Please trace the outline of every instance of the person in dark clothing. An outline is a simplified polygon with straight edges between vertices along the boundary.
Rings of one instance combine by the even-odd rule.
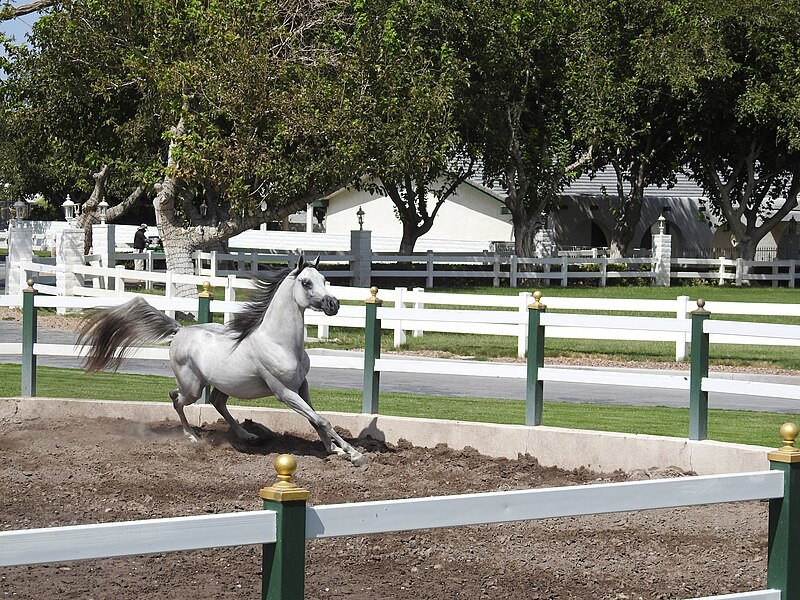
[[[140,253],[144,252],[147,246],[147,239],[146,237],[147,225],[142,223],[137,230],[134,237],[133,247],[136,252]],[[144,270],[145,266],[145,261],[142,259],[134,259],[134,266],[135,270]]]

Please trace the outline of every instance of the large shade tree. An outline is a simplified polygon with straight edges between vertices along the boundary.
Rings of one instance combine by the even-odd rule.
[[[704,27],[702,14],[691,14],[686,2],[655,2],[651,0],[575,0],[574,5],[580,22],[575,31],[576,51],[572,56],[569,94],[575,105],[575,135],[583,144],[594,148],[595,167],[610,167],[615,172],[616,186],[606,192],[615,222],[610,241],[610,252],[616,256],[627,256],[638,241],[634,236],[641,219],[644,191],[649,185],[671,186],[684,158],[680,122],[686,101],[699,82],[709,77],[720,67],[715,33]]]
[[[747,1],[695,3],[696,14],[703,13],[708,32],[719,32],[716,42],[723,54],[716,76],[703,82],[687,105],[683,121],[686,130],[688,171],[703,187],[707,196],[709,210],[730,233],[742,259],[753,260],[758,242],[797,206],[800,189],[800,54],[800,4],[796,1]]]
[[[3,102],[17,110],[16,130],[35,136],[42,151],[41,164],[63,173],[81,170],[87,182],[107,164],[129,190],[116,198],[121,202],[140,184],[153,190],[153,201],[169,269],[179,273],[192,272],[191,251],[220,243],[242,230],[285,216],[309,201],[355,178],[353,165],[361,162],[358,143],[350,133],[352,104],[340,102],[345,89],[339,77],[341,50],[328,39],[335,1],[252,3],[234,0],[163,2],[116,0],[100,3],[77,1],[55,5],[36,23],[28,47],[15,49],[3,88]]]
[[[472,0],[380,0],[373,2],[356,2],[346,8],[351,17],[339,20],[344,26],[339,31],[343,52],[350,55],[346,77],[362,113],[353,127],[364,135],[363,145],[369,158],[364,165],[363,181],[356,182],[356,186],[390,197],[402,226],[400,253],[411,254],[418,238],[429,232],[443,203],[454,195],[458,186],[474,173],[469,160],[460,160],[463,145],[458,134],[456,107],[467,83],[465,40],[472,25],[468,9]]]
[[[470,35],[472,64],[470,88],[463,101],[463,140],[482,161],[483,177],[488,184],[501,187],[506,193],[503,200],[512,217],[516,253],[520,256],[536,256],[536,232],[546,224],[546,216],[566,184],[588,160],[590,152],[575,145],[571,131],[570,101],[564,94],[568,72],[568,57],[571,50],[570,33],[574,20],[571,8],[561,1],[500,0],[476,3],[471,20],[480,24]]]

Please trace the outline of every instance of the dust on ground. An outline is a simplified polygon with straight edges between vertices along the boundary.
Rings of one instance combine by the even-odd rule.
[[[299,459],[295,482],[311,491],[311,505],[584,484],[683,475],[678,469],[654,469],[630,474],[544,468],[530,455],[513,460],[484,457],[473,450],[453,451],[443,446],[425,450],[403,442],[395,446],[368,439],[352,440],[368,456],[368,466],[357,468],[340,458],[327,458],[318,439],[274,434],[249,421],[245,427],[263,436],[255,445],[244,445],[231,440],[225,423],[204,424],[200,444],[186,441],[177,420],[147,423],[113,419],[10,421],[0,422],[0,526],[3,530],[253,510],[260,509],[259,489],[276,481],[272,464],[279,453],[290,452]],[[684,598],[761,589],[766,585],[767,506],[763,501],[663,510],[322,540],[307,543],[306,599],[445,599],[455,598],[519,600],[589,598],[618,600]],[[260,598],[261,547],[244,547],[1,569],[0,597],[28,599],[54,598],[130,600],[144,598],[183,599]]]

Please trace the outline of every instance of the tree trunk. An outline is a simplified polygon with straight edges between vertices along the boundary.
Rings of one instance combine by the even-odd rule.
[[[609,252],[612,258],[628,257],[637,227],[641,219],[642,206],[646,177],[646,167],[644,163],[635,161],[628,165],[627,171],[630,189],[625,191],[626,170],[618,161],[612,160],[612,164],[615,171],[617,182],[617,207],[612,206],[615,223],[611,236]]]

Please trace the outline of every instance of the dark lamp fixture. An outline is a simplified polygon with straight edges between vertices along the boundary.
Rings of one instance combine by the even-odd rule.
[[[364,217],[365,213],[363,210],[361,206],[360,206],[356,214],[358,219],[359,229],[361,231],[363,231]]]

